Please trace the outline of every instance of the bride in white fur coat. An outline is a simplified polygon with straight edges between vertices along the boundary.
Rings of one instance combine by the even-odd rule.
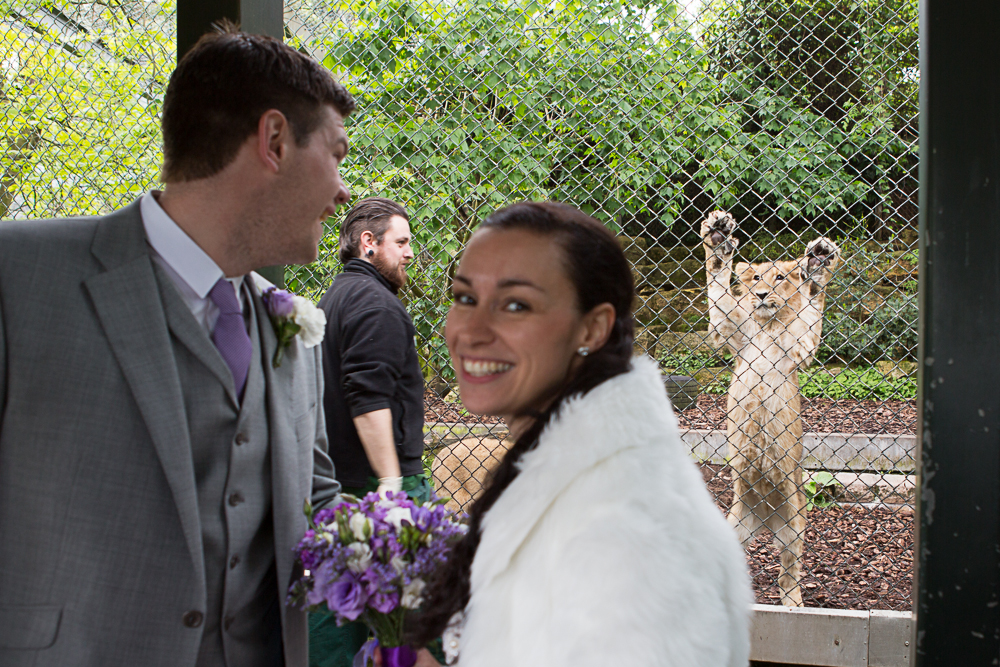
[[[677,425],[656,365],[649,358],[632,358],[632,280],[630,268],[614,236],[595,220],[568,206],[551,203],[521,203],[499,211],[482,224],[468,244],[454,280],[454,301],[445,331],[464,405],[472,413],[504,416],[516,442],[470,513],[470,530],[428,592],[411,634],[415,645],[444,634],[447,663],[468,667],[746,667],[749,653],[748,615],[751,596],[743,552],[720,510],[714,505],[677,431]],[[420,651],[418,665],[437,664],[427,651]]]

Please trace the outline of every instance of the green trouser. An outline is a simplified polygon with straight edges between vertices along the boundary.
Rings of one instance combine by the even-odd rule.
[[[327,610],[309,613],[309,667],[351,667],[354,656],[369,637],[369,631],[366,625],[360,622],[350,622],[338,627],[334,615]],[[423,474],[403,477],[402,489],[412,499],[419,502],[425,502],[430,499],[431,488],[427,477]],[[365,487],[343,487],[343,492],[360,497],[377,490],[378,480],[372,476]]]

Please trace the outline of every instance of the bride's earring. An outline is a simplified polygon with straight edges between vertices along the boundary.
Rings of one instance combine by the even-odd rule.
[[[584,357],[588,356],[590,352],[590,348],[586,346],[581,346],[581,347],[577,349],[577,353],[581,356]]]

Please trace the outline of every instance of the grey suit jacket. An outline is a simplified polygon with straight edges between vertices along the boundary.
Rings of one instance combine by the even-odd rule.
[[[189,612],[205,610],[205,577],[194,473],[178,374],[138,203],[103,217],[45,221],[0,222],[0,665],[194,666],[202,633]],[[291,551],[306,529],[302,503],[309,497],[317,507],[330,503],[340,491],[327,450],[323,410],[320,347],[308,351],[297,342],[289,348],[279,369],[265,363],[272,476],[273,522],[280,599],[299,572]],[[285,658],[288,667],[306,666],[307,631],[304,613],[283,606],[282,617]],[[258,293],[253,290],[261,339],[269,358],[277,343]]]

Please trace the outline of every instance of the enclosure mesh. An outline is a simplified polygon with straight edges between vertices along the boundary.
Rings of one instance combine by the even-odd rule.
[[[807,504],[801,585],[809,606],[909,609],[912,554],[917,263],[917,0],[701,0],[631,4],[611,0],[540,3],[536,0],[388,0],[377,3],[287,0],[285,40],[329,66],[358,99],[358,111],[347,121],[352,150],[343,171],[354,198],[377,194],[401,201],[410,213],[417,254],[403,298],[414,319],[428,389],[427,464],[439,492],[464,509],[503,453],[504,424],[482,421],[462,410],[442,333],[450,303],[449,278],[472,231],[489,212],[518,199],[557,199],[589,212],[618,234],[636,280],[636,351],[658,359],[672,388],[686,439],[723,508],[729,506],[734,473],[721,416],[734,365],[731,353],[711,342],[701,224],[711,210],[726,210],[736,222],[736,263],[796,259],[822,234],[839,244],[842,260],[827,288],[821,343],[811,366],[786,375],[800,383],[808,408],[801,466],[790,488]],[[0,68],[0,218],[36,218],[107,213],[156,186],[160,159],[159,109],[175,57],[174,2],[2,2]],[[335,253],[341,212],[329,221],[317,263],[285,269],[289,288],[317,300],[340,268]],[[780,559],[766,536],[747,546],[759,602],[779,602]],[[749,467],[770,467],[763,457],[750,457]],[[779,510],[757,499],[762,516]]]

